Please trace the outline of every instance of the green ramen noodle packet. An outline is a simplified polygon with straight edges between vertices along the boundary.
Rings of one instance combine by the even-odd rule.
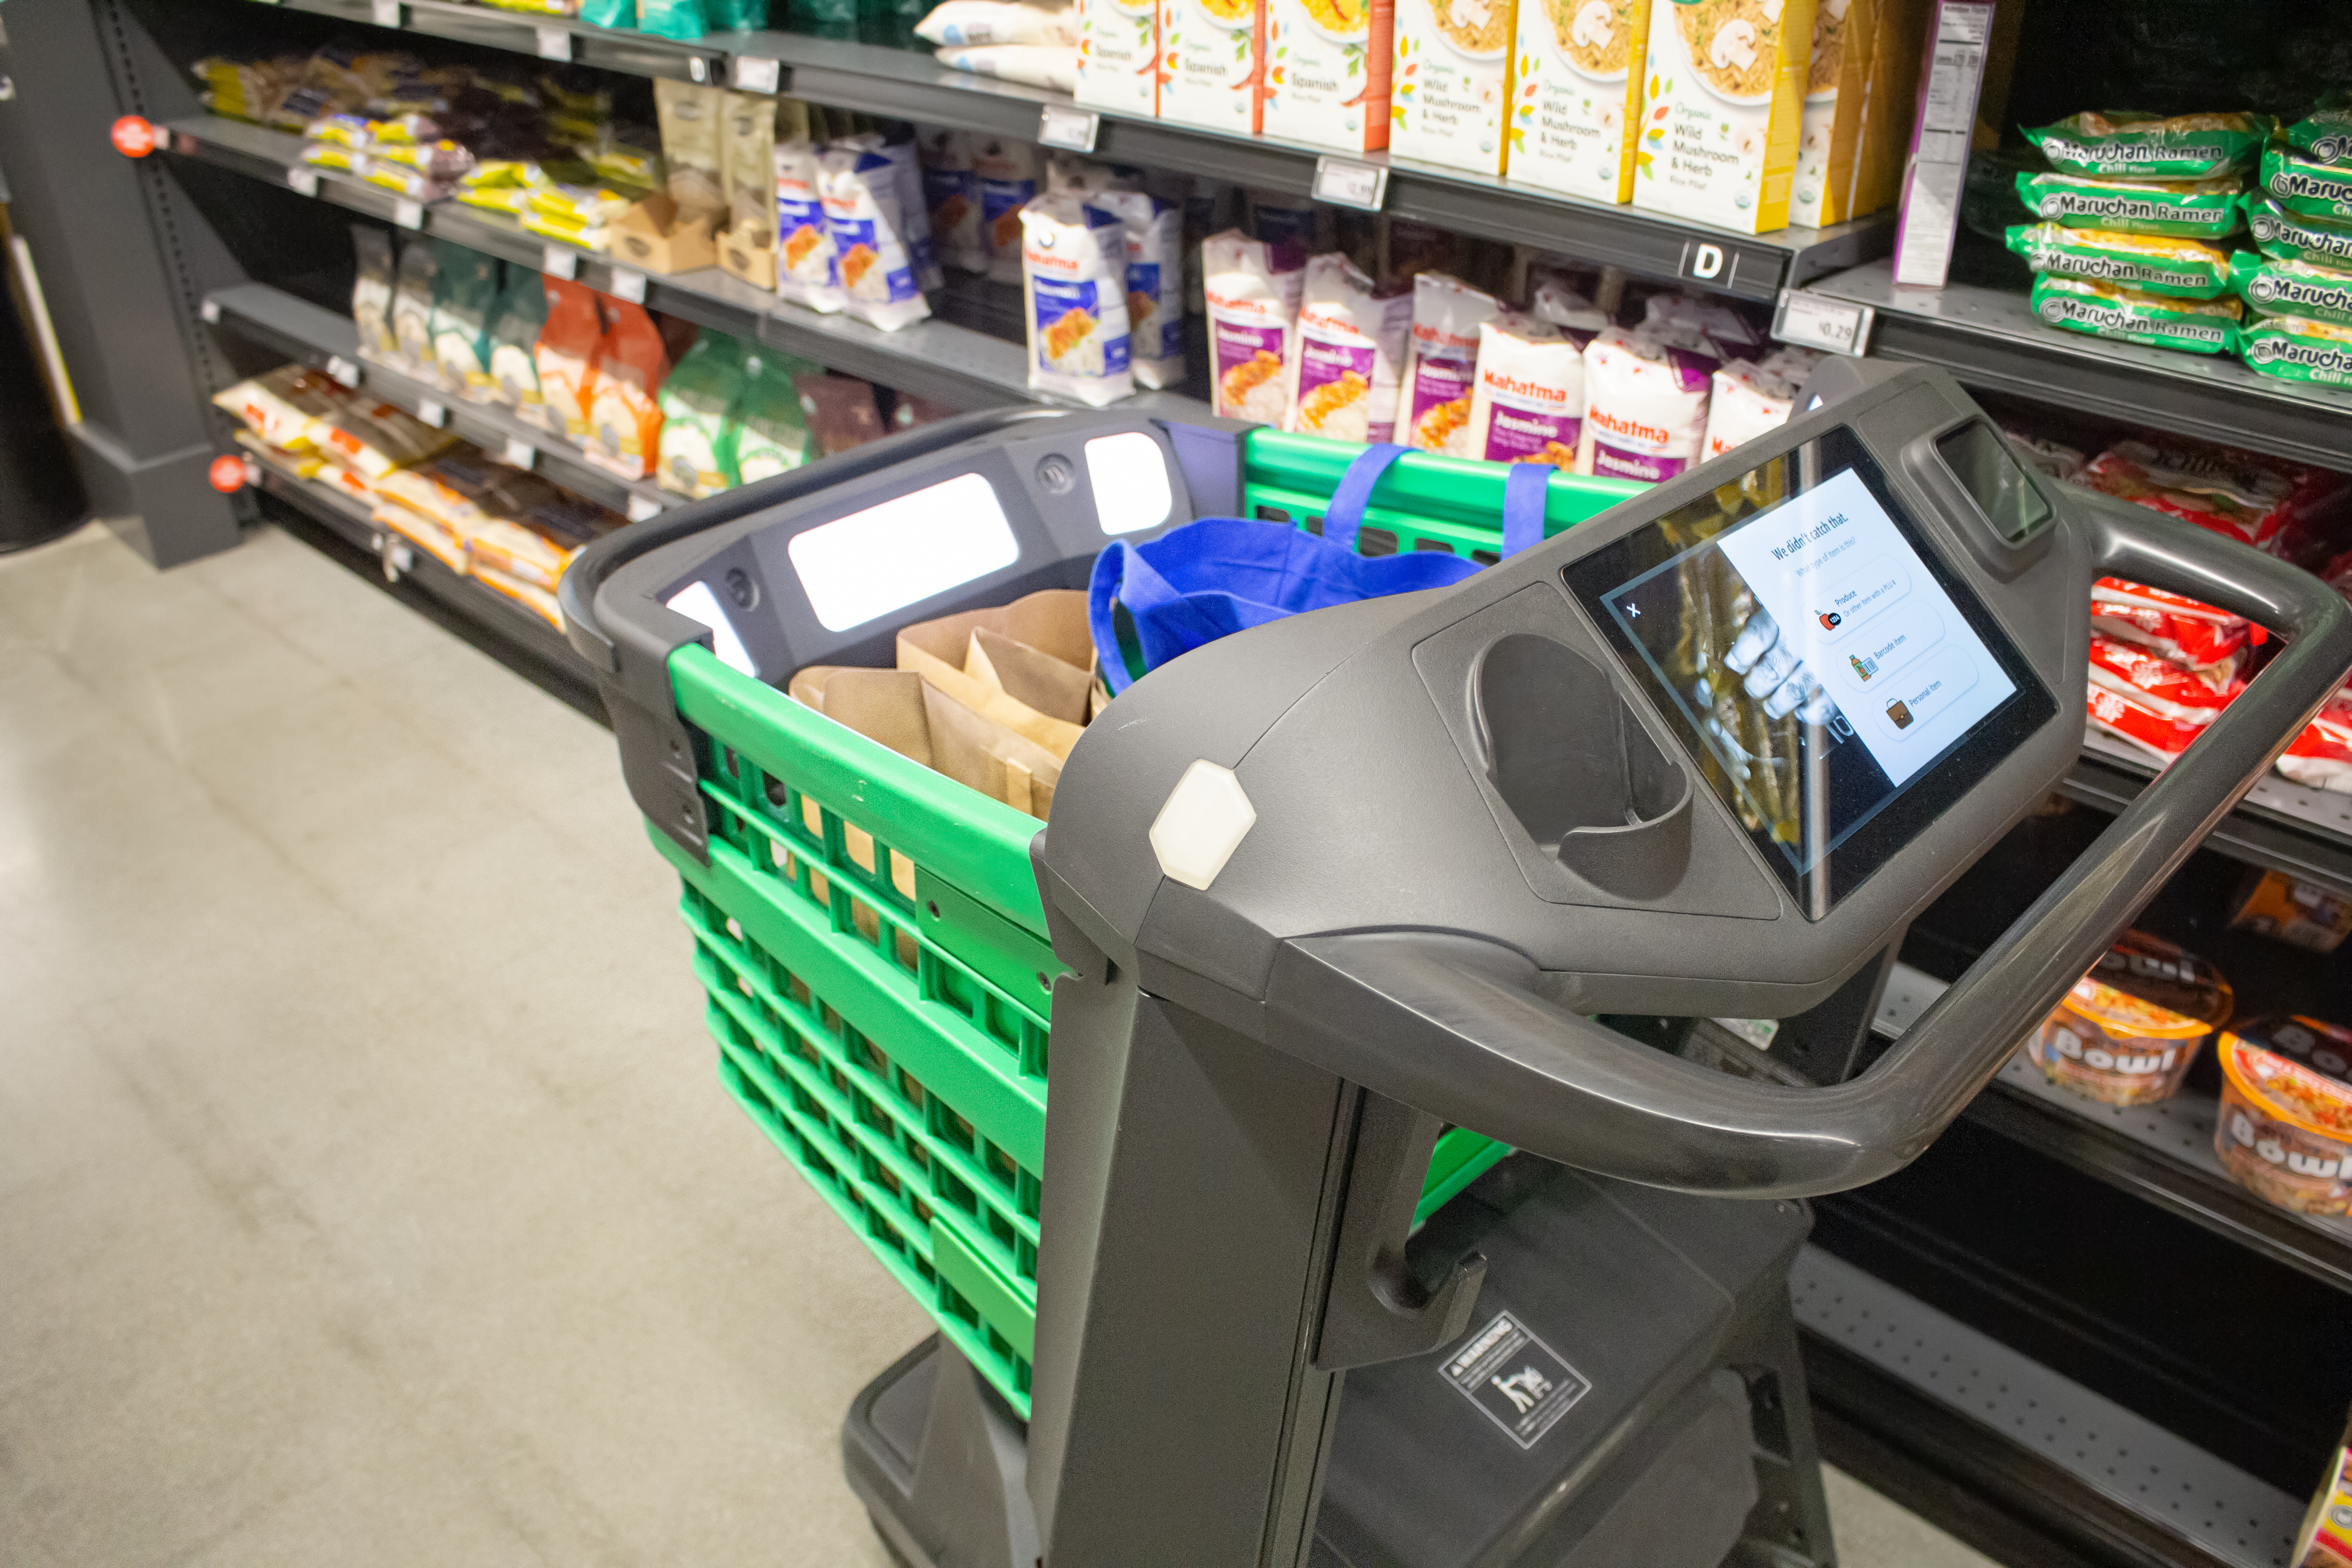
[[[2327,90],[2306,117],[2285,128],[2284,140],[2295,154],[2311,163],[2335,166],[2352,165],[2352,89],[2339,87]]]
[[[2132,180],[2043,172],[2019,174],[2017,192],[2032,216],[2072,226],[2187,238],[2219,239],[2235,233],[2242,218],[2238,196],[2243,183],[2234,175],[2201,181]]]
[[[2283,380],[2336,387],[2352,387],[2352,328],[2299,317],[2279,316],[2258,319],[2242,332],[2241,348],[2244,362],[2256,372]]]
[[[2233,298],[2205,300],[2174,299],[2096,281],[2045,274],[2037,278],[2031,294],[2031,310],[2038,319],[2053,327],[2150,346],[2201,353],[2218,353],[2235,350],[2239,338],[2240,301]]]
[[[2275,123],[2265,116],[2239,112],[2203,113],[2162,117],[2127,110],[2085,110],[2049,126],[2023,131],[2055,169],[2064,173],[2099,176],[2200,180],[2235,174],[2251,167]]]
[[[2249,193],[2241,199],[2252,238],[2264,255],[2277,259],[2297,261],[2352,270],[2352,225],[2340,225],[2290,213],[2260,193]]]
[[[2241,253],[2232,259],[2232,289],[2251,308],[2265,315],[2286,315],[2352,327],[2352,274],[2291,260],[2280,260],[2253,253]]]
[[[2081,228],[2049,222],[2008,228],[2005,245],[2039,273],[2062,275],[2120,284],[2158,295],[2199,300],[2214,299],[2231,290],[2231,254],[2215,244],[2198,240]]]
[[[2260,185],[2278,205],[2295,215],[2344,221],[2352,219],[2352,166],[2333,166],[2296,156],[2275,144],[2264,151],[2260,170]]]

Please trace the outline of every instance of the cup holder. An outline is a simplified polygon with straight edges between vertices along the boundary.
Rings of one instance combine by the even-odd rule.
[[[1483,650],[1475,677],[1478,725],[1490,779],[1505,803],[1534,841],[1582,879],[1618,897],[1639,900],[1662,897],[1678,884],[1690,858],[1691,787],[1688,776],[1628,706],[1607,673],[1580,654],[1549,637],[1515,633],[1499,638]]]

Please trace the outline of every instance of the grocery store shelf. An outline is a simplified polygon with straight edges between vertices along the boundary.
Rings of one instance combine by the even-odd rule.
[[[715,33],[692,42],[675,42],[439,0],[412,0],[404,10],[405,29],[535,55],[542,28],[556,25],[570,34],[574,58],[604,68],[700,81],[740,82],[775,69],[776,90],[830,106],[1036,141],[1045,107],[1070,108],[1069,96],[946,68],[928,52],[776,32]],[[1383,211],[1461,233],[1559,251],[1642,274],[1682,279],[1755,300],[1888,251],[1895,218],[1892,211],[1823,230],[1794,228],[1759,237],[1548,193],[1513,182],[1373,153],[1344,159],[1388,170]],[[1092,153],[1104,160],[1196,174],[1290,194],[1311,193],[1323,150],[1104,112]],[[377,11],[373,0],[271,0],[295,8],[366,24]]]
[[[937,318],[888,333],[841,316],[824,316],[785,302],[714,268],[672,276],[646,275],[645,301],[651,309],[815,361],[835,370],[962,411],[1050,400],[1028,390],[1024,345]],[[406,226],[528,268],[543,270],[551,252],[563,256],[590,286],[614,292],[615,275],[637,276],[598,253],[545,241],[511,218],[448,202],[421,207],[356,178],[300,164],[300,138],[232,120],[198,116],[169,125],[169,149],[179,155],[285,187],[292,175],[316,179],[316,198],[388,222],[413,219]],[[1206,405],[1167,393],[1142,394],[1124,405],[1150,413],[1205,416]]]
[[[531,467],[560,486],[615,510],[638,516],[684,502],[650,481],[627,481],[593,465],[570,441],[526,423],[505,409],[469,403],[383,363],[360,359],[352,320],[264,284],[243,284],[213,291],[203,303],[204,319],[245,339],[264,343],[302,363],[344,376],[353,375],[373,395],[449,429],[498,455],[506,455],[516,442],[534,455]]]
[[[1875,356],[1943,365],[1968,386],[2132,422],[2158,424],[2169,430],[2323,466],[2352,468],[2352,393],[2306,386],[2257,374],[2233,358],[2170,352],[2053,329],[2033,319],[2021,291],[1956,281],[1940,289],[1896,287],[1889,262],[1876,261],[1813,282],[1810,291],[1873,307],[1877,313],[1869,350]]]
[[[2150,1106],[2108,1106],[2050,1083],[2021,1050],[1964,1112],[1969,1119],[2336,1289],[2352,1291],[2352,1220],[2317,1219],[2277,1208],[2240,1186],[2227,1174],[2214,1152],[2215,1101],[2189,1092]],[[1874,1026],[1883,1037],[1898,1037],[1945,989],[1945,984],[1907,964],[1897,964],[1889,979]]]
[[[2273,773],[2265,775],[2207,840],[2207,847],[2242,862],[2279,870],[2346,897],[2352,897],[2352,796],[2303,787]],[[2063,793],[2084,804],[2108,811],[2119,811],[2157,775],[2153,764],[2137,752],[2095,731],[2086,732],[2084,755],[2060,786]]]

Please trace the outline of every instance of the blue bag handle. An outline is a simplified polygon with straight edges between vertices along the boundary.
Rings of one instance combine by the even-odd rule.
[[[1336,486],[1324,515],[1322,537],[1352,552],[1355,548],[1360,525],[1373,489],[1386,471],[1407,449],[1396,444],[1372,444],[1351,461]]]
[[[1501,555],[1507,558],[1542,542],[1545,536],[1549,485],[1555,469],[1549,464],[1515,463],[1507,468],[1502,513],[1503,525]]]

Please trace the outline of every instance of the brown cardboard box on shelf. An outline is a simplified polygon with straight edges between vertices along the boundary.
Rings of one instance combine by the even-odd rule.
[[[716,235],[722,212],[681,212],[668,193],[657,193],[633,205],[609,226],[609,251],[614,260],[651,272],[671,275],[709,267],[717,263]]]
[[[776,225],[772,221],[766,224],[740,224],[718,235],[716,245],[718,265],[725,271],[761,289],[773,290],[776,287]]]

